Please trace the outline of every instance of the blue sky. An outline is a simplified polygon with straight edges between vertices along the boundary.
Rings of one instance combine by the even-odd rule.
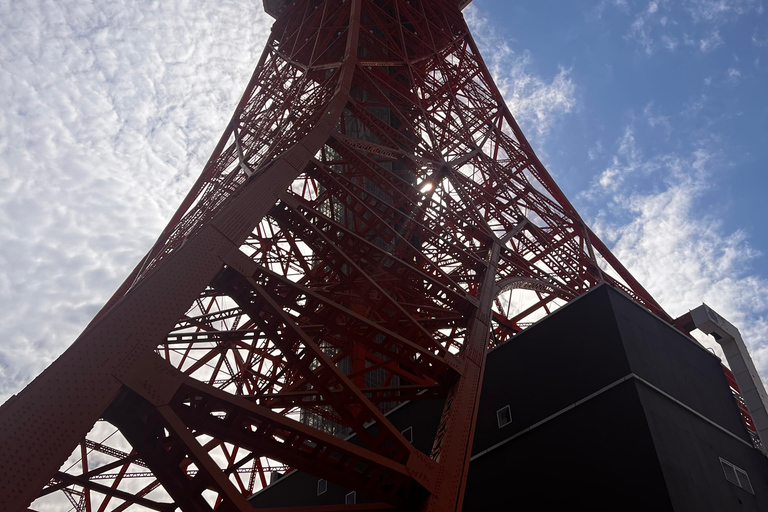
[[[573,197],[589,187],[595,171],[610,167],[617,138],[631,125],[638,149],[645,155],[686,152],[703,146],[721,159],[710,192],[700,203],[709,203],[711,214],[721,216],[726,231],[748,230],[756,246],[768,244],[768,231],[762,221],[763,203],[762,194],[768,179],[761,171],[768,158],[768,149],[764,143],[768,136],[768,80],[768,21],[760,2],[719,1],[585,2],[513,2],[498,0],[475,0],[477,11],[488,14],[499,37],[505,39],[518,52],[528,52],[532,57],[531,72],[550,77],[565,68],[574,87],[572,108],[551,130],[550,139],[544,141],[550,166],[557,170],[559,182]],[[642,184],[637,179],[634,186],[654,187],[651,179]]]
[[[768,375],[767,280],[768,228],[765,224],[768,152],[768,19],[761,1],[688,0],[664,1],[601,0],[591,2],[476,0],[467,14],[474,32],[512,110],[553,176],[584,217],[670,314],[677,316],[705,301],[740,328],[764,377]]]
[[[545,164],[582,214],[620,258],[671,314],[679,315],[705,301],[740,327],[763,376],[768,375],[768,229],[763,221],[768,157],[768,17],[760,0],[581,0],[475,0],[466,14],[486,60],[516,117]],[[271,22],[257,2],[192,3],[181,0],[109,2],[105,0],[0,0],[0,310],[0,402],[21,388],[71,343],[160,233],[216,143],[260,55]]]

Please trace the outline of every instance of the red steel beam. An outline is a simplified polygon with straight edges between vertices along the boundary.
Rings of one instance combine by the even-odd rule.
[[[506,340],[537,315],[546,314],[603,282],[613,283],[661,318],[671,319],[586,225],[538,159],[497,90],[460,13],[467,0],[267,0],[265,6],[276,18],[269,40],[234,115],[195,185],[150,251],[75,343],[25,390],[0,407],[0,510],[23,511],[35,497],[62,491],[77,509],[94,510],[92,491],[105,496],[97,512],[105,512],[112,498],[124,499],[117,512],[135,503],[159,510],[176,505],[186,512],[251,510],[245,498],[258,485],[266,485],[264,458],[329,479],[379,503],[303,508],[307,511],[400,509],[448,512],[461,510],[485,361],[495,318]],[[431,454],[421,453],[406,441],[385,415],[384,406],[424,398],[446,398]],[[134,454],[82,439],[99,417],[112,422],[134,449]],[[132,474],[130,464],[145,464],[156,480],[135,493],[117,487]],[[511,289],[528,290],[532,299],[515,311],[501,304]],[[78,445],[80,474],[57,470]],[[94,470],[87,456],[91,449],[117,459]],[[145,497],[158,487],[174,502],[169,506]],[[344,429],[355,432],[362,447],[331,435]],[[323,420],[325,431],[294,418]],[[110,487],[94,480],[115,475]]]

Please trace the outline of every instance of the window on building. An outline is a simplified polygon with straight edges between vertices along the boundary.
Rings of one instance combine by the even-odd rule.
[[[497,415],[498,427],[501,428],[511,423],[512,421],[511,410],[509,404],[497,411]]]
[[[317,494],[318,496],[324,494],[327,490],[327,480],[323,479],[319,479],[317,483]]]
[[[413,443],[413,430],[411,426],[409,426],[409,427],[402,431],[401,433],[409,443]]]
[[[733,484],[743,489],[751,494],[755,494],[747,473],[745,471],[731,463],[721,458],[720,459],[721,465],[723,469],[726,479]]]
[[[356,504],[356,493],[357,492],[353,491],[345,495],[345,504]]]

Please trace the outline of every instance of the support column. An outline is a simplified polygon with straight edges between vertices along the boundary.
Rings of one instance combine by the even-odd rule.
[[[711,335],[723,349],[726,359],[735,378],[753,421],[764,450],[768,442],[768,394],[761,380],[738,329],[705,304],[691,311],[691,318],[695,327],[706,334]]]

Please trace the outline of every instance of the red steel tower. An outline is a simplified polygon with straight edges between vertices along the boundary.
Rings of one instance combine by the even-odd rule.
[[[157,242],[75,343],[36,380],[0,408],[0,510],[23,512],[36,497],[62,493],[76,509],[90,512],[119,511],[133,505],[161,511],[247,511],[247,495],[267,483],[268,472],[295,468],[345,486],[377,502],[349,509],[460,510],[487,348],[510,338],[528,324],[603,282],[610,282],[664,320],[669,318],[586,225],[541,164],[502,99],[460,13],[470,0],[264,0],[265,9],[276,18],[269,40],[238,107],[203,172]],[[444,398],[442,417],[429,455],[414,449],[384,414],[398,402]],[[352,432],[358,442],[344,440]]]

